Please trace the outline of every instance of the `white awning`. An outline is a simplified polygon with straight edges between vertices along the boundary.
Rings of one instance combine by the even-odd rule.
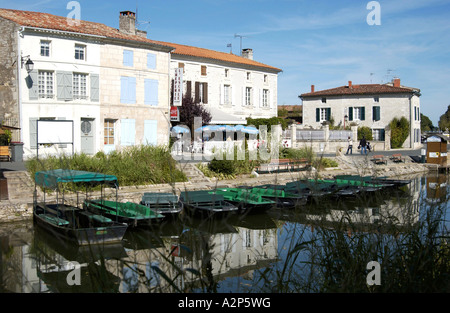
[[[227,125],[228,124],[232,125],[239,124],[246,125],[247,123],[246,118],[233,115],[234,114],[227,113],[215,107],[205,107],[205,109],[209,111],[211,115],[211,121],[207,124],[223,124]]]

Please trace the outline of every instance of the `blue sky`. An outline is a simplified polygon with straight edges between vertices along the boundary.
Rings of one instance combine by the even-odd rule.
[[[136,0],[125,1],[113,0],[106,1],[80,0],[81,10],[81,19],[102,23],[118,28],[119,12],[125,10],[134,10],[138,7],[139,28],[147,31],[149,38],[228,52],[227,44],[231,43],[233,53],[239,54],[240,40],[235,34],[243,35],[243,48],[253,48],[255,60],[283,69],[278,78],[278,104],[302,104],[298,95],[309,91],[312,84],[319,90],[346,85],[350,79],[355,84],[388,82],[395,76],[401,79],[402,84],[422,89],[421,103],[422,113],[430,117],[435,125],[450,103],[450,0],[399,0],[379,1],[381,25],[368,25],[366,18],[373,9],[366,9],[369,1],[351,0],[326,1],[280,0]],[[10,1],[0,0],[0,7],[44,12],[64,16],[69,14],[66,0],[20,0]]]

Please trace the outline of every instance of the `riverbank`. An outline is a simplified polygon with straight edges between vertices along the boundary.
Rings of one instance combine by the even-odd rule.
[[[318,177],[326,179],[330,179],[337,175],[351,174],[356,175],[364,175],[385,176],[391,178],[396,178],[401,176],[425,173],[430,171],[426,164],[417,163],[407,160],[403,163],[395,163],[389,160],[387,164],[378,165],[372,162],[369,157],[357,156],[348,156],[342,155],[333,158],[339,165],[338,167],[322,169],[318,171],[314,168],[297,172],[264,174],[254,175],[242,175],[232,180],[223,180],[209,179],[202,182],[194,182],[190,181],[171,184],[160,184],[140,186],[127,186],[119,188],[119,200],[124,201],[139,202],[145,192],[173,192],[178,194],[182,191],[189,190],[196,190],[213,189],[217,187],[236,187],[242,185],[254,186],[265,184],[284,184],[288,182],[303,179]],[[32,202],[30,195],[20,200],[6,200],[0,201],[0,223],[5,223],[28,220],[32,219]],[[75,194],[71,196],[66,194],[65,196],[68,201],[77,199]],[[46,196],[47,200],[52,200],[52,196]],[[80,198],[79,201],[84,200]]]

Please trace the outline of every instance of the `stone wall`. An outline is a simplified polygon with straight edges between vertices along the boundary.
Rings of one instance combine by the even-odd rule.
[[[18,56],[17,32],[18,28],[16,24],[7,20],[0,18],[0,33],[2,34],[0,37],[0,120],[3,121],[7,119],[10,120],[19,120],[18,101],[18,66],[18,62],[19,54]],[[19,126],[17,125],[9,125],[12,126]]]

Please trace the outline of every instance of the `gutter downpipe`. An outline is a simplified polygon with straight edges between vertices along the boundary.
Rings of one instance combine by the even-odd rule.
[[[23,135],[23,117],[22,110],[23,112],[22,103],[22,83],[23,85],[22,78],[22,61],[21,56],[22,58],[21,43],[21,39],[23,36],[22,32],[26,29],[25,28],[24,26],[20,26],[19,30],[17,32],[17,46],[18,50],[17,55],[17,77],[18,83],[17,81],[18,102],[19,124],[21,129],[20,130],[20,142],[24,142]]]

